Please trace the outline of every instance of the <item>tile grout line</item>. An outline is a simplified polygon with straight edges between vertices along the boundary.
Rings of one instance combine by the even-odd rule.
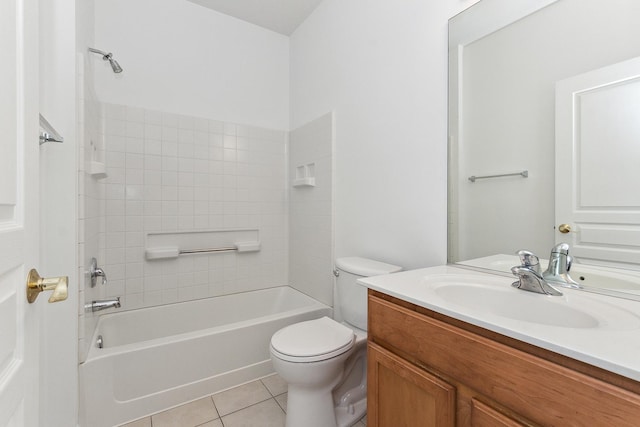
[[[264,382],[263,379],[265,378],[261,378],[260,381],[261,383],[273,398],[275,398],[274,394],[271,391]]]
[[[224,415],[224,417],[236,413],[254,406],[265,402],[272,399],[275,400],[273,397],[269,397],[269,398],[256,402],[245,407],[240,409],[236,410]],[[222,421],[222,416],[220,418]],[[277,405],[277,400],[276,403]]]
[[[220,419],[222,418],[213,398],[213,394],[209,396],[212,402],[217,415],[218,415],[218,419],[222,420]]]
[[[281,396],[287,393],[286,391],[277,395],[274,395],[261,378],[259,380],[262,385],[269,393],[270,397],[247,406],[236,410],[224,415],[225,417],[251,407],[265,402],[269,400],[274,400],[277,406],[286,414],[286,412],[280,403],[276,399],[276,397]],[[219,419],[224,427],[223,417],[219,411],[217,407],[213,398],[214,394],[208,396],[211,400],[218,417],[197,425],[193,427],[198,427],[210,422],[214,421]],[[171,410],[167,409],[148,416],[150,423],[151,427],[153,427],[153,416],[169,410]]]
[[[278,405],[283,411],[286,415],[286,411],[283,406],[279,403],[277,399],[276,400],[274,396],[274,399]],[[283,395],[282,394],[280,395],[279,396]],[[286,393],[282,393],[284,394]]]
[[[271,395],[274,400],[276,403],[285,414],[286,416],[286,411],[282,405],[280,404],[276,398],[278,396],[280,396],[287,393],[289,391],[288,390],[283,393],[277,394],[279,395],[274,395],[264,382],[263,379],[266,378],[266,377],[262,378],[260,380],[263,385]]]

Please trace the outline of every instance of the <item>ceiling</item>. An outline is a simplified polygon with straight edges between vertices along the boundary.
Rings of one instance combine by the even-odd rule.
[[[188,0],[192,2],[211,9],[277,32],[287,36],[291,35],[300,24],[309,16],[322,0]]]

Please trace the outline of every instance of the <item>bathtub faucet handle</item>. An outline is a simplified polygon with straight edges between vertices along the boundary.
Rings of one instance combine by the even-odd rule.
[[[97,262],[96,258],[91,258],[90,272],[89,270],[91,281],[91,287],[95,287],[97,281],[97,277],[102,277],[102,284],[105,285],[107,284],[107,278],[106,274],[103,269],[97,266]]]

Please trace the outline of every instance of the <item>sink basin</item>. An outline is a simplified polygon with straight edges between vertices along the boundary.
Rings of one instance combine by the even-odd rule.
[[[601,268],[577,264],[574,264],[570,272],[571,277],[577,282],[584,286],[601,288],[615,290],[620,290],[640,293],[640,274],[631,271],[627,272],[614,271]]]
[[[577,292],[570,293],[563,289],[564,296],[551,296],[534,293],[512,288],[506,278],[487,279],[484,283],[475,276],[471,282],[469,277],[454,275],[430,276],[427,282],[434,296],[448,305],[462,307],[468,312],[479,315],[500,317],[535,324],[556,327],[584,329],[612,329],[619,330],[640,328],[640,318],[630,311]]]
[[[578,328],[597,328],[600,324],[600,320],[588,313],[564,304],[563,301],[555,302],[550,299],[555,297],[540,295],[529,293],[522,295],[515,293],[520,291],[513,292],[509,289],[497,289],[471,285],[448,285],[437,287],[434,292],[442,298],[452,303],[486,311],[496,315],[512,319],[547,325]]]

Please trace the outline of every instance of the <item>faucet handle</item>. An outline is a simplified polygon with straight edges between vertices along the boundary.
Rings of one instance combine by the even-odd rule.
[[[566,243],[559,243],[552,248],[551,252],[552,254],[554,253],[568,255],[570,246]]]
[[[527,267],[531,269],[537,273],[540,273],[540,267],[539,258],[533,253],[529,251],[525,250],[521,250],[516,253],[520,259],[522,266]]]
[[[524,266],[514,266],[511,270],[514,275],[519,279],[511,284],[514,287],[523,290],[543,294],[557,296],[561,296],[562,293],[546,282],[544,278],[540,274],[530,267]]]
[[[91,287],[95,287],[97,281],[97,277],[102,277],[102,284],[105,285],[107,284],[107,278],[106,274],[103,269],[98,267],[96,258],[92,258],[89,271],[91,283]]]

